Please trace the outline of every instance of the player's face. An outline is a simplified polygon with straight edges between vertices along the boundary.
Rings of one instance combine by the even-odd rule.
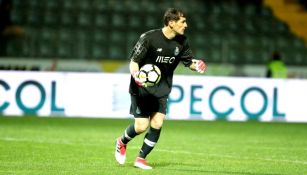
[[[187,27],[186,18],[184,17],[179,17],[181,18],[177,21],[174,21],[172,27],[173,30],[176,34],[183,35],[185,30]]]

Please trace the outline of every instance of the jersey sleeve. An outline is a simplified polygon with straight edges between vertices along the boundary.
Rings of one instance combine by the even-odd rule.
[[[187,40],[185,40],[183,44],[183,48],[181,58],[181,60],[184,65],[185,66],[187,67],[191,65],[192,64],[192,60],[194,57],[194,56]]]
[[[147,36],[143,34],[143,35],[140,36],[140,38],[134,47],[131,53],[130,58],[132,60],[135,62],[140,62],[145,56],[147,52],[149,46],[148,45],[148,40]]]

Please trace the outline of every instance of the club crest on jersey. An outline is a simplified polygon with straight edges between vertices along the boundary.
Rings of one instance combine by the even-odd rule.
[[[179,53],[179,48],[177,46],[174,51],[174,55],[177,56]]]

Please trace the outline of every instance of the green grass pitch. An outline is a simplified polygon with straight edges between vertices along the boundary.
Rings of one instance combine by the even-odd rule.
[[[147,159],[154,168],[153,170],[141,170],[133,167],[133,162],[141,146],[144,134],[137,137],[129,143],[128,147],[126,164],[122,167],[116,163],[114,157],[115,140],[134,119],[96,119],[51,117],[47,118],[29,117],[0,117],[0,174],[10,175],[14,174],[39,175],[60,174],[116,175],[137,174],[177,175],[184,174],[242,175],[307,175],[307,123],[266,123],[256,122],[196,121],[178,121],[166,120],[158,143]]]

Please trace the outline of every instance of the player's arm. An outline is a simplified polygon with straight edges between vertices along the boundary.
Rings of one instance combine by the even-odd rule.
[[[139,79],[139,72],[140,66],[139,68],[139,63],[145,56],[147,52],[148,44],[148,40],[147,42],[146,36],[142,35],[137,43],[134,48],[131,54],[130,59],[129,69],[131,74],[135,81],[139,86],[144,86],[144,82],[140,82],[142,81]]]
[[[187,41],[187,39],[184,44],[183,52],[181,57],[183,61],[182,61],[185,66],[190,68],[191,70],[196,71],[200,73],[204,73],[207,67],[204,60],[202,59],[194,59],[194,57]]]
[[[139,64],[131,59],[129,66],[129,69],[131,74],[134,79],[137,79],[138,78],[139,70]]]

